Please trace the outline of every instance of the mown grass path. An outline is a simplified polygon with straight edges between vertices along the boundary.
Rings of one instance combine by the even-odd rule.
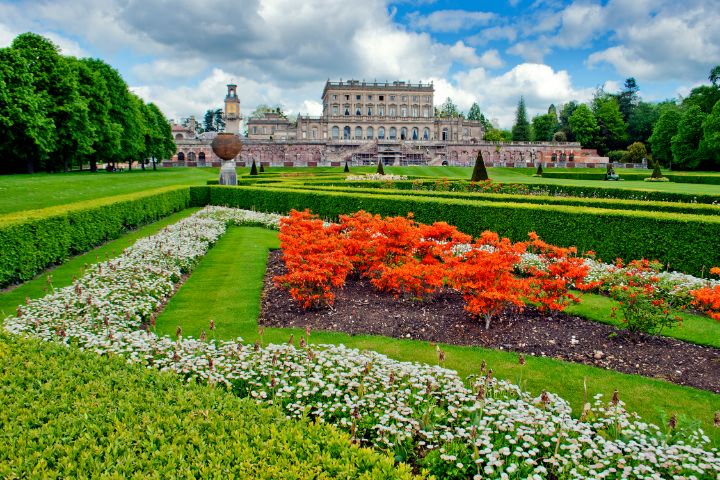
[[[602,392],[608,399],[617,388],[623,401],[646,420],[662,425],[672,413],[701,423],[716,444],[720,446],[720,429],[712,426],[714,412],[720,409],[720,395],[653,379],[540,357],[528,357],[526,366],[520,366],[516,353],[473,347],[446,346],[442,347],[447,353],[446,367],[456,370],[464,377],[478,372],[484,359],[498,376],[520,384],[537,395],[544,390],[558,393],[571,403],[575,412],[581,411],[586,383],[589,397]],[[254,342],[258,337],[257,319],[267,254],[270,248],[278,248],[276,233],[259,228],[231,227],[203,259],[191,276],[172,299],[157,320],[157,333],[174,336],[178,325],[182,327],[183,335],[199,336],[204,329],[209,338],[230,339],[240,336],[246,342]],[[427,342],[366,335],[353,336],[341,333],[311,332],[310,343],[329,343],[381,352],[399,360],[437,364],[436,348]],[[306,332],[296,329],[265,328],[262,340],[263,344],[286,342],[291,334],[298,340]],[[210,332],[208,328],[211,319],[215,321],[218,330]]]

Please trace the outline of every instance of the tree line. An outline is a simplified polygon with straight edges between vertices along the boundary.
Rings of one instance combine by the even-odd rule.
[[[146,103],[130,90],[118,71],[100,59],[74,57],[61,55],[58,47],[48,39],[33,33],[25,33],[16,37],[9,47],[0,50],[0,173],[13,173],[42,171],[53,172],[81,169],[86,165],[95,172],[99,163],[114,165],[125,162],[130,169],[135,161],[143,167],[151,162],[154,169],[157,160],[172,157],[176,150],[170,125],[160,109],[152,103]]]

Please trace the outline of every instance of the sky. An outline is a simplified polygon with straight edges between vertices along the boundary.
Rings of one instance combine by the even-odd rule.
[[[530,115],[545,113],[550,104],[558,105],[571,100],[588,101],[599,86],[615,93],[631,75],[637,80],[643,100],[659,101],[687,94],[695,86],[706,83],[710,68],[720,63],[720,0],[507,0],[483,1],[405,0],[50,0],[0,0],[0,47],[8,46],[16,35],[29,30],[51,38],[66,55],[99,57],[118,69],[132,89],[145,100],[155,102],[169,118],[200,117],[207,109],[221,107],[228,82],[237,83],[243,114],[250,114],[258,104],[279,105],[289,114],[321,114],[321,92],[326,80],[344,80],[434,82],[436,106],[449,97],[465,112],[476,101],[484,114],[506,129],[512,125],[518,101],[523,95]]]

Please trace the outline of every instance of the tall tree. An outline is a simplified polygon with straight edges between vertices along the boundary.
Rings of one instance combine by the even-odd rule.
[[[575,136],[570,125],[569,120],[572,115],[579,105],[576,101],[569,101],[563,105],[559,115],[560,126],[559,129],[561,131],[565,134],[566,140],[571,142],[576,140]]]
[[[603,94],[596,97],[593,102],[593,111],[599,128],[594,146],[603,154],[611,150],[618,150],[626,145],[627,139],[626,125],[622,117],[616,98],[611,95]]]
[[[712,68],[708,77],[708,78],[715,87],[720,87],[719,82],[720,84],[720,65],[716,65],[716,66]]]
[[[110,149],[119,145],[120,133],[116,125],[111,122],[109,113],[110,109],[110,100],[107,85],[103,77],[85,60],[73,60],[75,61],[78,74],[78,83],[81,96],[87,100],[90,143],[90,151],[79,162],[89,162],[91,172],[96,171],[98,158],[108,158]]]
[[[653,127],[653,132],[649,139],[654,160],[660,164],[667,167],[671,167],[673,159],[671,139],[676,135],[681,116],[680,108],[673,106],[669,106],[663,109],[658,120]]]
[[[173,138],[170,124],[157,106],[153,103],[148,103],[147,108],[151,115],[148,123],[151,127],[150,133],[151,143],[149,152],[154,171],[158,161],[171,158],[177,150],[175,142]]]
[[[677,133],[672,137],[671,144],[671,148],[673,156],[673,166],[679,169],[690,170],[697,168],[700,164],[703,158],[704,153],[700,146],[703,136],[703,125],[706,115],[697,105],[692,105],[684,111],[678,125]]]
[[[481,119],[482,114],[479,106],[477,102],[474,102],[468,112],[467,119],[469,120],[480,121]]]
[[[709,168],[717,169],[720,168],[720,101],[715,104],[712,110],[707,116],[703,123],[703,138],[702,142],[704,150],[707,154]],[[719,69],[720,67],[715,67]]]
[[[533,116],[532,125],[532,129],[534,136],[534,141],[546,142],[551,140],[555,131],[557,124],[556,117],[551,114]]]
[[[633,110],[627,122],[628,141],[632,143],[637,142],[646,143],[652,134],[653,127],[660,115],[660,110],[657,104],[646,103],[641,101]]]
[[[682,104],[685,108],[694,105],[699,107],[703,113],[709,113],[720,98],[720,87],[714,86],[702,85],[691,90],[690,94],[682,100]]]
[[[449,96],[440,108],[440,116],[444,117],[453,118],[460,116],[460,112],[458,107]]]
[[[214,122],[215,118],[215,110],[209,108],[205,113],[203,119],[203,127],[204,131],[209,132],[216,131]]]
[[[214,115],[214,125],[217,132],[224,132],[225,130],[225,122],[223,116],[223,109],[219,108],[215,110]]]
[[[630,77],[625,80],[623,89],[614,97],[617,99],[618,106],[624,121],[627,122],[633,112],[639,101],[638,93],[639,88],[634,77]]]
[[[42,94],[37,91],[33,83],[33,77],[25,57],[12,48],[2,48],[0,52],[0,133],[0,172],[11,173],[24,171],[31,173],[36,169],[38,159],[48,156],[53,148],[55,136],[55,125],[48,115],[48,105]]]
[[[515,123],[512,128],[512,141],[530,141],[531,137],[531,133],[530,124],[527,117],[527,113],[525,105],[524,98],[521,96],[516,112],[516,116]]]
[[[592,144],[599,130],[594,114],[587,105],[582,104],[576,107],[568,121],[570,127],[577,141],[581,143],[582,146],[588,146]]]

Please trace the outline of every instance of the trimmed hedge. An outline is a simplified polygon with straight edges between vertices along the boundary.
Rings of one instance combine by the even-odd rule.
[[[189,206],[191,198],[188,187],[169,187],[146,192],[124,195],[8,215],[0,216],[0,288],[15,282],[28,280],[47,267],[63,261],[70,256],[84,252],[110,239],[116,238],[125,231],[159,219]]]
[[[717,244],[720,237],[720,217],[716,217],[662,212],[650,213],[627,210],[614,210],[572,206],[521,204],[455,199],[421,198],[417,196],[408,196],[320,191],[316,190],[218,186],[214,187],[190,187],[209,189],[210,204],[231,206],[268,212],[286,212],[292,209],[309,209],[325,218],[333,219],[342,214],[363,210],[383,215],[404,215],[412,211],[417,220],[423,222],[445,221],[472,235],[477,235],[485,230],[491,230],[515,240],[526,239],[529,231],[536,231],[545,241],[562,246],[577,246],[580,251],[594,250],[601,259],[611,261],[617,257],[627,260],[644,258],[657,259],[673,269],[696,275],[720,264],[720,249]]]
[[[536,195],[503,194],[495,193],[457,192],[417,190],[383,189],[382,195],[413,195],[424,197],[451,198],[500,202],[579,206],[623,210],[639,210],[648,212],[657,211],[683,213],[695,215],[720,215],[720,205],[699,204],[632,200],[571,197],[559,197]],[[371,193],[379,193],[378,189],[341,187],[328,186],[322,187],[306,185],[301,189]]]
[[[508,186],[523,186],[534,192],[546,192],[552,196],[576,196],[582,198],[599,198],[670,202],[700,203],[709,204],[720,204],[720,195],[706,194],[690,194],[641,189],[637,188],[633,189],[599,186],[558,185],[548,184],[514,183],[502,183]],[[304,182],[305,185],[322,186],[334,186],[345,187],[413,190],[413,181],[378,182],[370,181],[360,181],[354,182],[344,181],[326,182]],[[451,187],[458,184],[469,184],[469,182],[455,179],[437,179],[441,180],[448,180]],[[429,180],[424,185],[431,185],[436,182]],[[608,184],[613,182],[602,182]]]
[[[389,456],[352,445],[349,436],[328,425],[288,420],[279,409],[257,405],[250,399],[240,399],[223,388],[184,383],[179,376],[128,364],[125,359],[103,357],[64,346],[11,337],[0,333],[0,403],[4,406],[0,411],[0,478],[244,478],[277,479],[318,478],[413,479],[408,466],[395,464]]]
[[[662,175],[674,183],[704,184],[711,185],[720,185],[720,175],[703,175],[679,174],[666,173]],[[547,178],[574,179],[581,180],[604,180],[604,173],[581,172],[554,172],[545,170],[542,177]],[[637,172],[620,173],[620,178],[630,181],[642,181],[646,178],[650,177],[652,170],[645,170],[643,173]]]

